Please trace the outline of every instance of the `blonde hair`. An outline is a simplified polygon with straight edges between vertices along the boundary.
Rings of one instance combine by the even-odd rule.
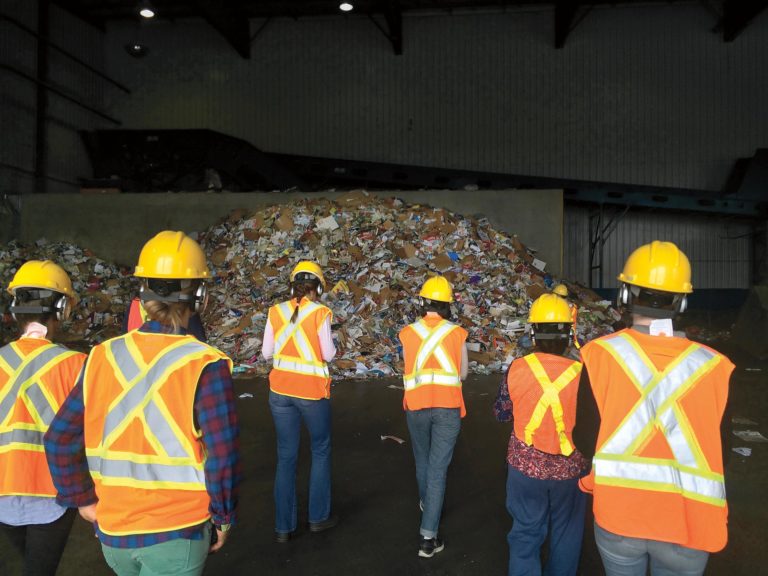
[[[190,310],[190,305],[186,302],[165,302],[154,300],[142,301],[142,305],[147,314],[149,319],[159,322],[165,325],[172,325],[174,332],[178,332],[182,325],[182,321],[185,311]],[[197,289],[198,283],[193,283],[181,290],[180,294],[188,295],[193,293]]]

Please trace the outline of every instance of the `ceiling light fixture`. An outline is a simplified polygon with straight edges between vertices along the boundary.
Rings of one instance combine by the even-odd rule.
[[[350,3],[346,2],[344,2],[339,5],[339,9],[344,12],[348,12],[353,10],[354,6]]]
[[[143,17],[149,19],[153,18],[155,16],[155,12],[153,8],[149,2],[142,2],[139,7],[139,14]]]
[[[135,58],[143,58],[149,52],[149,48],[145,45],[138,42],[134,42],[125,45],[124,47],[127,53],[131,56]]]

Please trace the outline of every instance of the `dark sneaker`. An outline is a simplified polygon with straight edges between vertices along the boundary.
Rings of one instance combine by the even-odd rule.
[[[330,515],[326,520],[319,522],[314,523],[310,522],[309,527],[310,532],[315,533],[324,531],[330,529],[334,527],[338,524],[339,519],[337,515]]]
[[[275,531],[274,540],[277,543],[288,543],[291,538],[294,532],[279,532]]]
[[[433,538],[429,539],[425,538],[421,538],[419,549],[418,557],[429,558],[444,549],[444,544],[442,540],[438,538]]]

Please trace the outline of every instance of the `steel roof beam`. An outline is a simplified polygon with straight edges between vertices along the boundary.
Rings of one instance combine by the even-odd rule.
[[[723,35],[724,42],[732,42],[745,30],[754,19],[757,16],[768,7],[768,1],[762,0],[754,0],[750,1],[738,0],[725,0],[723,7],[723,16],[720,25]]]

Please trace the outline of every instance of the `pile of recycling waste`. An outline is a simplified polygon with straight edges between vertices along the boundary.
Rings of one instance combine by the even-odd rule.
[[[203,319],[210,343],[232,357],[237,375],[258,376],[268,374],[271,364],[260,357],[262,338],[269,306],[289,298],[288,276],[297,262],[310,259],[321,264],[328,286],[320,300],[333,311],[333,331],[339,354],[330,366],[334,378],[390,376],[402,373],[401,349],[397,336],[400,329],[420,316],[418,291],[429,275],[444,274],[455,288],[451,319],[467,329],[471,373],[487,374],[501,371],[515,358],[525,354],[531,346],[525,323],[532,300],[563,281],[579,309],[578,336],[583,342],[611,332],[620,315],[590,289],[550,276],[544,263],[515,236],[494,230],[485,218],[466,217],[441,208],[409,204],[397,198],[382,198],[355,190],[335,199],[309,198],[272,206],[250,213],[240,209],[196,236],[207,254],[214,278],[209,288],[210,300]],[[0,247],[0,281],[5,287],[20,264],[29,259],[50,259],[64,266],[81,300],[64,331],[64,340],[82,349],[121,333],[125,310],[139,286],[130,269],[98,259],[90,251],[72,244],[41,240],[28,247],[15,242]],[[6,309],[11,299],[6,293],[0,296],[0,310]],[[6,338],[9,318],[5,314]]]

